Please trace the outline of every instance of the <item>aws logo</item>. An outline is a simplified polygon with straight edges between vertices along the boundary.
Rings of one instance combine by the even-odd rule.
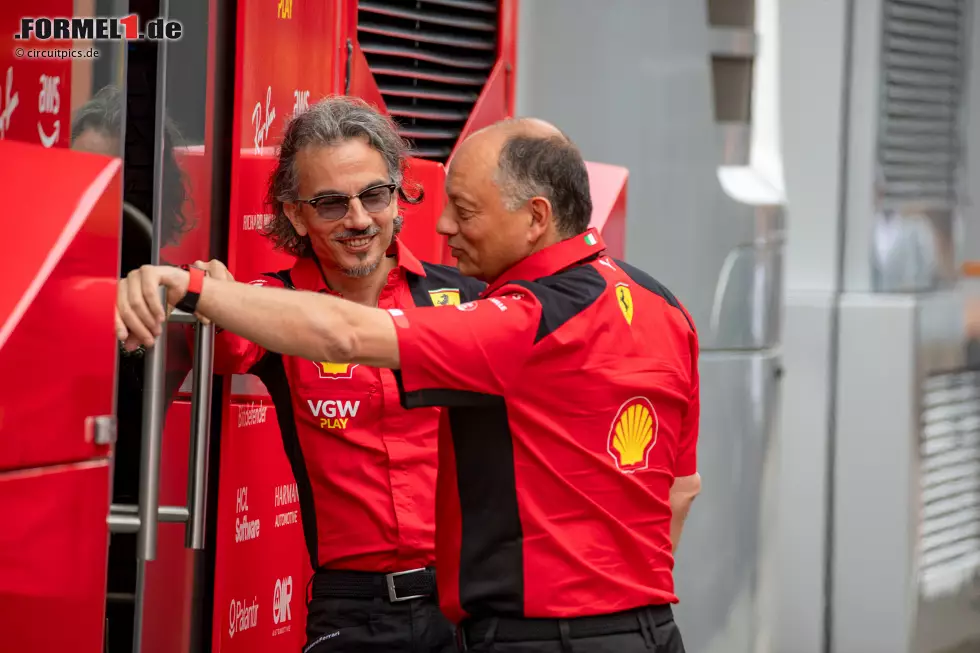
[[[316,362],[312,363],[316,366],[320,379],[352,379],[354,368],[358,367],[358,364],[344,363]]]
[[[349,420],[357,415],[359,408],[360,401],[320,400],[306,400],[313,417],[319,419],[319,425],[321,429],[343,430],[347,428]]]
[[[458,306],[460,303],[459,289],[442,288],[437,290],[429,291],[430,298],[434,306]]]
[[[648,457],[657,440],[659,423],[656,411],[650,401],[644,397],[635,397],[624,402],[613,419],[607,441],[607,450],[620,470],[627,474],[648,469]]]

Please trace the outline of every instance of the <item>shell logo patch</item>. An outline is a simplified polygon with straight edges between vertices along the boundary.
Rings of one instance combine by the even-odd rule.
[[[433,290],[428,293],[434,306],[458,306],[460,303],[459,289],[451,289],[445,288],[443,289]]]
[[[353,371],[359,364],[325,362],[316,362],[312,363],[316,366],[320,379],[352,379]]]
[[[646,397],[635,397],[624,402],[613,419],[608,436],[607,449],[619,469],[625,473],[631,473],[648,469],[648,459],[650,452],[656,444],[659,424],[657,414],[651,402]]]

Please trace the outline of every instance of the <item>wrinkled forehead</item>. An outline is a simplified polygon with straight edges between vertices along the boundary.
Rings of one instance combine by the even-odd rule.
[[[493,178],[497,165],[501,143],[499,139],[487,138],[483,133],[469,138],[462,144],[450,163],[447,173],[446,190],[450,198],[459,194],[474,194],[481,195],[494,186]]]

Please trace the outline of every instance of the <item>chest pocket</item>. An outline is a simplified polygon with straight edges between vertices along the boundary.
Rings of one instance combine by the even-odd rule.
[[[378,370],[364,365],[316,362],[290,357],[287,369],[293,391],[296,419],[314,433],[322,433],[346,440],[357,441],[364,440],[358,434],[370,433],[375,429],[383,407]]]

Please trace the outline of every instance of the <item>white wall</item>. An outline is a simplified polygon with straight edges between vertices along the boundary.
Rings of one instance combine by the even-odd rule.
[[[784,368],[781,416],[781,465],[776,616],[773,651],[780,653],[822,653],[824,637],[824,597],[827,514],[827,490],[832,310],[838,288],[837,269],[841,231],[842,130],[844,125],[845,47],[847,40],[847,0],[782,0],[779,7],[780,37],[781,134],[787,205],[787,236],[783,338]]]

